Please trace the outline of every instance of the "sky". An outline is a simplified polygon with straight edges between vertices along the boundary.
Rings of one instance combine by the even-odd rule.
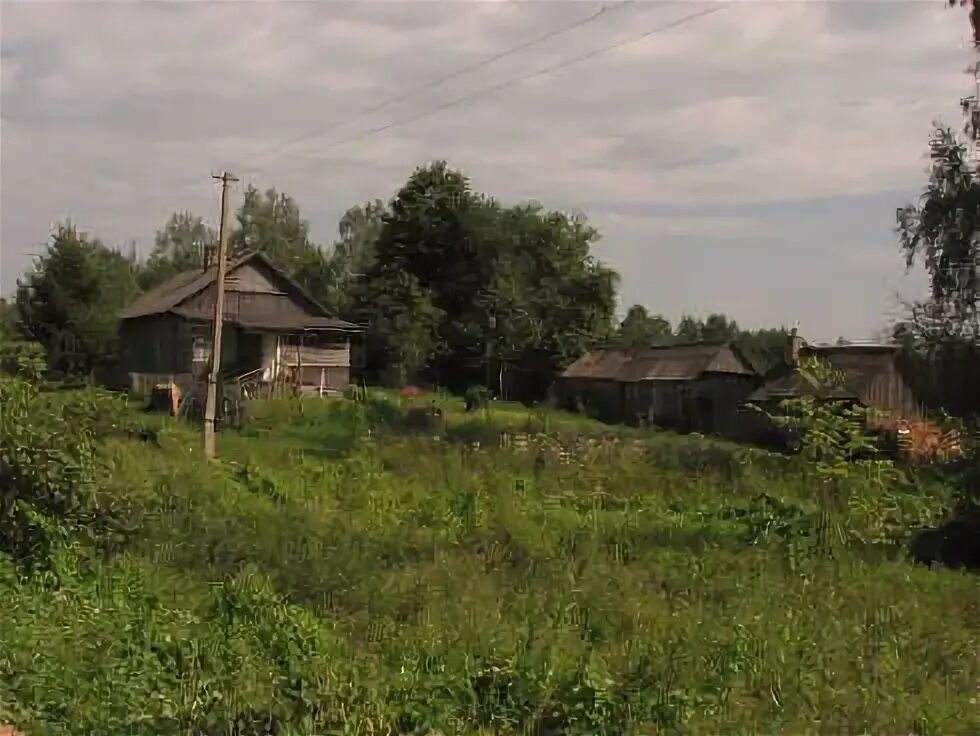
[[[416,167],[440,158],[468,174],[475,188],[510,204],[535,199],[549,208],[583,212],[602,234],[594,254],[621,274],[621,311],[634,302],[672,318],[723,312],[749,328],[797,324],[808,340],[867,339],[901,314],[901,301],[924,294],[922,270],[907,274],[894,229],[896,208],[916,199],[927,179],[928,140],[934,120],[960,127],[959,99],[973,91],[967,11],[938,0],[742,0],[658,2],[510,1],[201,2],[57,2],[0,2],[0,293],[8,296],[61,220],[112,245],[145,253],[172,211],[187,210],[216,222],[220,187],[211,175],[225,169],[242,178],[231,195],[237,205],[246,183],[294,196],[317,241],[329,245],[346,208],[371,199],[392,197]]]

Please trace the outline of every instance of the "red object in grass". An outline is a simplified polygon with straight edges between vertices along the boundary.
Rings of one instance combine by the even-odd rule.
[[[413,385],[410,385],[403,388],[400,393],[403,398],[411,399],[417,397],[419,393],[419,388]]]

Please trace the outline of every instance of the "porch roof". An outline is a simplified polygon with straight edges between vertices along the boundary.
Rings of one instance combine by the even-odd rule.
[[[272,332],[284,334],[312,331],[337,331],[353,333],[363,332],[363,328],[353,323],[336,318],[307,315],[276,315],[242,318],[237,315],[224,315],[224,323],[250,330]],[[175,315],[190,321],[201,322],[209,322],[213,320],[213,314],[197,311],[176,309],[170,311]]]

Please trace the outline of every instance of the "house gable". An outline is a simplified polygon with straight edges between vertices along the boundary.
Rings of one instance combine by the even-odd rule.
[[[247,261],[235,263],[225,276],[225,312],[230,317],[259,322],[271,318],[283,318],[300,320],[304,317],[320,318],[329,316],[324,308],[303,292],[294,282],[273,266],[263,257],[253,257]],[[213,312],[217,291],[213,278],[210,283],[196,293],[178,301],[171,309],[176,313],[191,318],[197,317],[209,318]]]
[[[225,318],[247,328],[288,332],[307,330],[337,330],[350,333],[363,331],[359,326],[335,318],[298,284],[260,252],[251,252],[229,263],[225,284]],[[125,320],[170,314],[194,321],[211,321],[216,295],[216,268],[205,271],[190,271],[181,273],[139,297],[118,315]]]
[[[260,262],[255,261],[241,264],[235,269],[226,275],[225,287],[227,291],[236,291],[250,293],[266,293],[279,294],[288,292],[288,286],[284,284],[267,268]]]
[[[733,344],[726,344],[721,346],[717,352],[702,372],[707,373],[725,373],[750,376],[758,376],[758,371],[751,361]]]

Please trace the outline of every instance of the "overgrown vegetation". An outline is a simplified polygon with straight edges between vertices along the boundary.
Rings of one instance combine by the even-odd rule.
[[[254,402],[247,430],[221,435],[221,463],[203,464],[192,430],[174,420],[139,418],[111,397],[85,392],[40,393],[23,380],[4,378],[0,446],[6,543],[0,558],[0,714],[34,734],[404,734],[891,733],[968,734],[980,728],[976,699],[980,672],[980,590],[974,575],[913,565],[906,558],[916,528],[935,525],[956,501],[950,485],[854,470],[826,482],[810,463],[696,438],[600,426],[578,416],[492,403],[468,414],[459,400],[428,396],[405,399],[370,393],[356,400]],[[439,427],[411,428],[404,421],[408,407],[429,408],[434,400],[444,421]],[[132,438],[136,419],[158,430],[158,444]]]

